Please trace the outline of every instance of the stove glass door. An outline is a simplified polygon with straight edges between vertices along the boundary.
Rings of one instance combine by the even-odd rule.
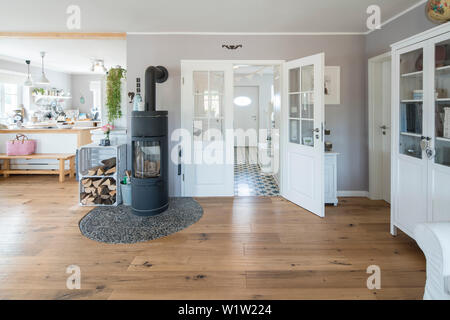
[[[161,173],[161,145],[159,141],[133,141],[134,163],[134,177],[139,179],[156,178],[160,177]]]

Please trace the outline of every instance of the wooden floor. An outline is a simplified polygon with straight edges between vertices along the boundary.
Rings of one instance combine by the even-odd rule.
[[[129,245],[111,245],[98,243],[83,237],[78,229],[78,221],[90,210],[77,205],[77,183],[72,181],[61,184],[53,176],[14,176],[7,179],[0,178],[0,299],[418,299],[422,298],[425,281],[425,258],[413,240],[402,234],[395,238],[389,235],[389,207],[383,202],[357,198],[343,198],[338,207],[327,207],[325,219],[321,219],[281,198],[218,198],[198,199],[204,210],[204,216],[198,223],[179,233],[151,242]],[[366,267],[377,264],[381,269],[382,290],[371,291],[366,288]],[[81,290],[66,290],[66,267],[74,264],[81,268]]]

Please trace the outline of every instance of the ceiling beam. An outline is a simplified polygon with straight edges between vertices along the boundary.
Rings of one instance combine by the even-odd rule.
[[[33,38],[56,39],[93,39],[126,40],[126,33],[93,33],[71,32],[0,32],[0,38]]]

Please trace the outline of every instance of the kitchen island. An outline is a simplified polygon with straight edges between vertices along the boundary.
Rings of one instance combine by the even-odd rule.
[[[53,154],[62,153],[76,153],[77,148],[92,142],[90,130],[96,129],[89,127],[77,127],[69,129],[61,129],[57,128],[45,129],[0,129],[0,153],[6,153],[6,141],[15,139],[17,134],[24,134],[29,138],[37,141],[36,153],[42,154],[46,153]],[[30,159],[32,160],[11,160],[11,169],[25,169],[29,170],[36,169],[58,169],[58,161],[54,160]]]

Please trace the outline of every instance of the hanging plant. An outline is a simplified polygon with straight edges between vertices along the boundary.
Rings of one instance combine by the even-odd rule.
[[[126,76],[126,70],[118,66],[118,67],[110,69],[107,75],[107,100],[106,102],[108,123],[113,124],[115,120],[119,119],[122,115],[121,106],[121,80]]]

